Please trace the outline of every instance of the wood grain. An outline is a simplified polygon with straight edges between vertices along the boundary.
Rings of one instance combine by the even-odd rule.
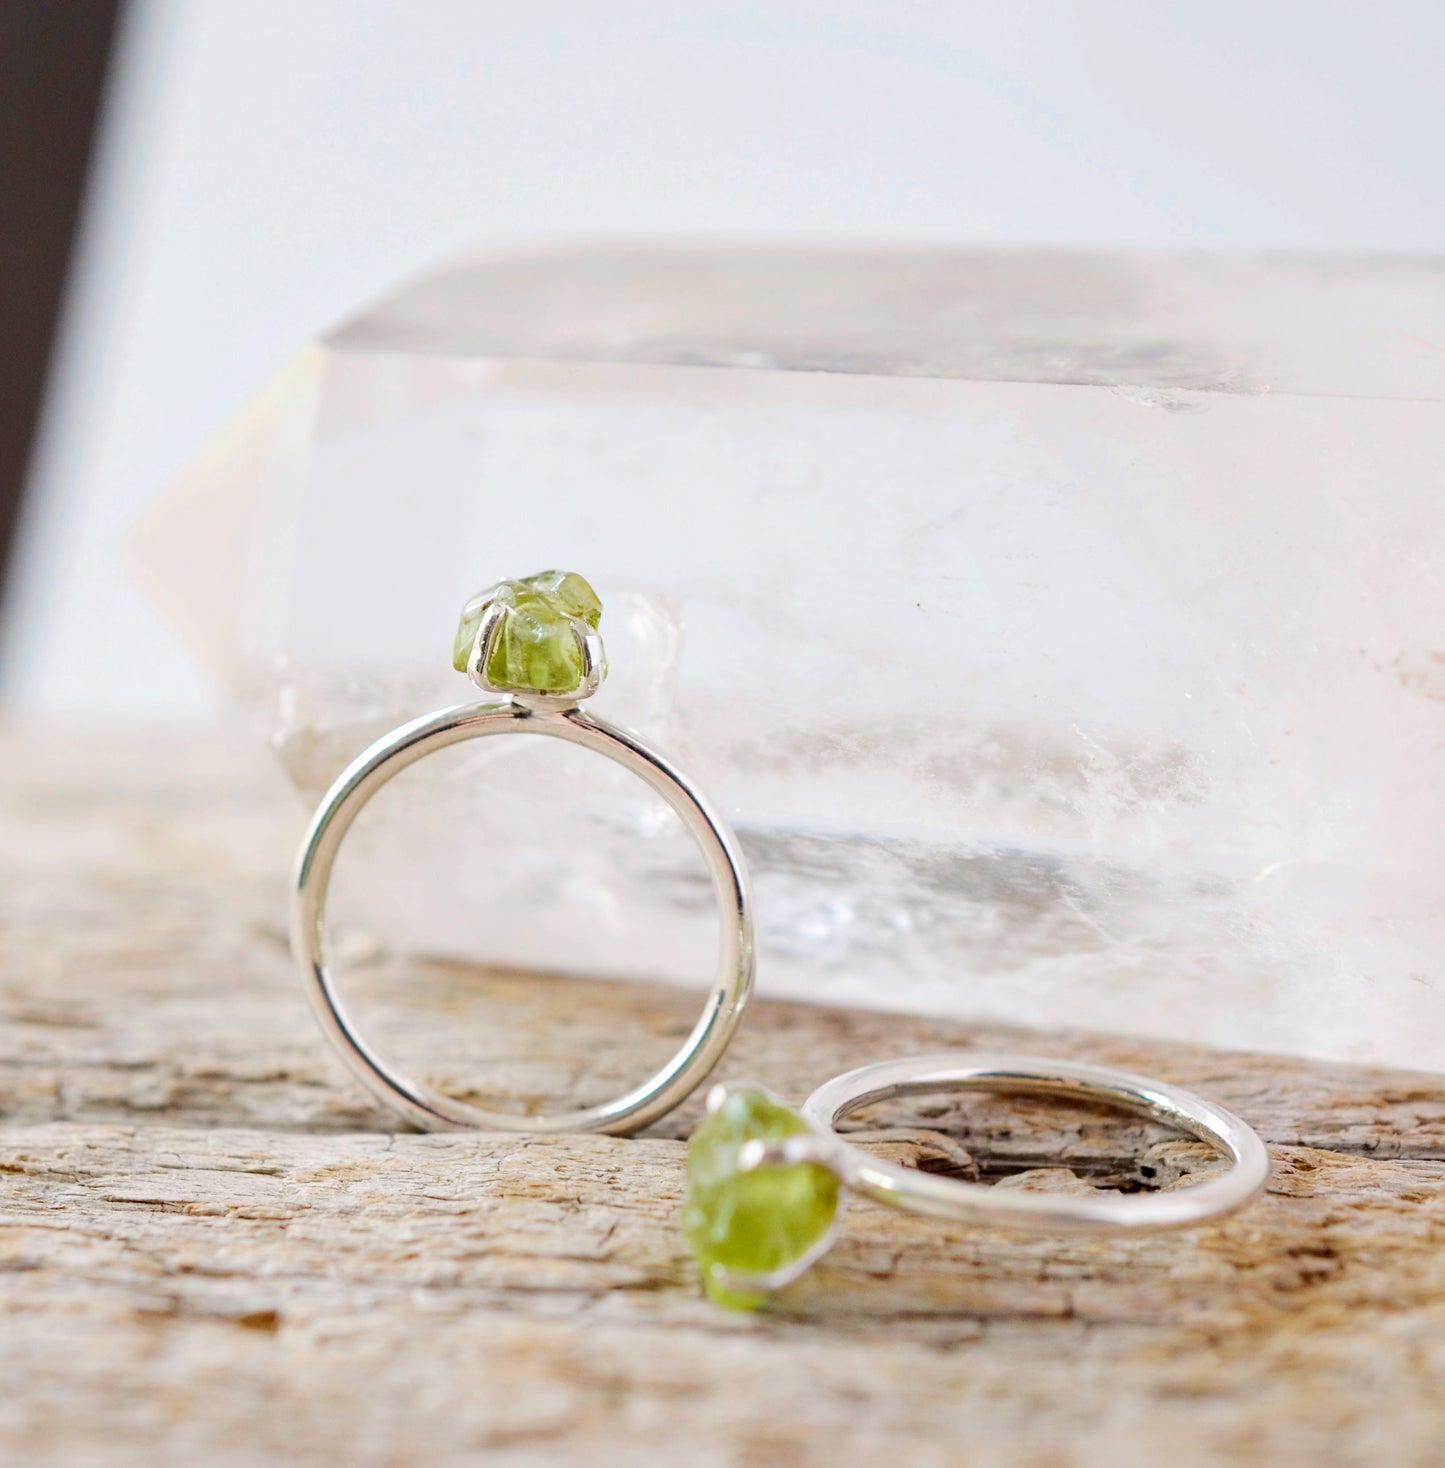
[[[0,1371],[0,1462],[15,1463],[675,1464],[1262,1464],[1441,1464],[1445,1449],[1445,1082],[1430,1076],[1212,1052],[1185,1046],[758,1002],[722,1069],[794,1096],[861,1060],[954,1046],[1023,1049],[1124,1065],[1200,1089],[1242,1113],[1270,1140],[1277,1168],[1268,1197],[1220,1227],[1103,1244],[973,1231],[854,1204],[837,1250],[769,1314],[736,1317],[703,1301],[676,1227],[683,1149],[697,1100],[636,1140],[396,1135],[326,1053],[294,981],[281,935],[285,868],[303,815],[264,767],[230,747],[133,741],[91,746],[11,734],[0,751]],[[378,1018],[437,1080],[526,1106],[602,1094],[672,1049],[696,1010],[685,992],[400,961],[381,953],[354,977]],[[888,1155],[1013,1186],[1151,1188],[1211,1164],[1203,1148],[1098,1111],[975,1097],[878,1113],[870,1134]]]

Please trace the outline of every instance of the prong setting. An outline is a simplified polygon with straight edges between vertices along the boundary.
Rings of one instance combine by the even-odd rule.
[[[577,687],[566,691],[498,686],[488,677],[487,670],[496,638],[510,609],[498,597],[500,583],[470,599],[463,613],[463,617],[484,607],[466,659],[466,675],[481,692],[509,700],[534,711],[563,711],[574,708],[597,692],[606,674],[605,651],[600,633],[582,617],[569,618],[569,627],[577,646],[582,674]]]
[[[690,1142],[684,1223],[710,1293],[720,1304],[751,1309],[767,1294],[795,1281],[833,1245],[848,1191],[840,1169],[842,1150],[763,1086],[735,1083],[714,1085],[707,1099],[707,1115]]]
[[[751,1172],[763,1167],[782,1167],[813,1164],[827,1168],[838,1176],[840,1183],[846,1184],[848,1180],[837,1164],[837,1149],[828,1146],[826,1138],[816,1134],[793,1136],[780,1141],[749,1140],[739,1150],[736,1166],[739,1172]]]
[[[833,1221],[826,1233],[806,1251],[783,1267],[763,1274],[751,1274],[735,1272],[720,1264],[710,1264],[708,1271],[715,1284],[728,1293],[743,1296],[766,1295],[778,1292],[799,1279],[832,1248],[838,1237],[847,1199],[846,1192],[840,1192],[839,1205]]]
[[[493,600],[486,605],[473,640],[467,663],[467,675],[478,688],[485,692],[499,694],[504,692],[490,683],[486,676],[485,669],[495,636],[506,610],[499,602]],[[494,588],[468,604],[468,611],[479,602],[484,602],[496,592]]]

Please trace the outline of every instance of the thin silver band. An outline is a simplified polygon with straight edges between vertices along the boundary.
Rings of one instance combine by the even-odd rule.
[[[668,1112],[705,1079],[729,1044],[753,985],[754,953],[750,890],[743,857],[725,820],[675,766],[628,734],[577,708],[540,710],[510,703],[462,705],[403,724],[364,751],[339,777],[315,813],[296,863],[291,907],[292,946],[317,1020],[349,1068],[371,1093],[423,1129],[484,1129],[534,1133],[635,1131]],[[396,1071],[359,1036],[326,967],[324,937],[325,902],[333,863],[348,829],[363,806],[390,779],[427,754],[465,740],[517,732],[555,737],[602,754],[638,776],[675,810],[703,852],[720,909],[720,953],[715,983],[699,1020],[677,1054],[647,1082],[609,1102],[564,1113],[528,1116],[489,1111],[462,1103]]]
[[[1159,1230],[1195,1226],[1241,1206],[1263,1188],[1270,1172],[1267,1150],[1257,1134],[1237,1116],[1192,1093],[1141,1076],[1085,1064],[1031,1057],[942,1054],[867,1065],[839,1076],[818,1088],[802,1107],[802,1116],[821,1136],[832,1165],[849,1186],[881,1203],[964,1222],[1082,1233]],[[839,1120],[867,1105],[901,1096],[962,1089],[1033,1093],[1105,1104],[1162,1121],[1216,1147],[1232,1161],[1229,1171],[1191,1186],[1142,1196],[1048,1194],[1008,1190],[931,1175],[874,1158],[838,1137],[834,1129]]]

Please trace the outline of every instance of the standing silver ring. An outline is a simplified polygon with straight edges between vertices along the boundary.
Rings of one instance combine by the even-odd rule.
[[[588,1132],[625,1133],[642,1128],[674,1108],[707,1077],[727,1047],[751,992],[754,970],[753,920],[746,863],[725,819],[677,768],[633,736],[581,710],[577,702],[595,690],[606,670],[596,629],[601,609],[590,587],[576,575],[549,572],[493,587],[466,605],[454,660],[485,691],[506,695],[507,702],[460,705],[406,723],[370,746],[342,773],[320,804],[304,839],[295,870],[291,907],[292,945],[316,1018],[350,1070],[371,1093],[423,1129],[481,1129],[536,1133]],[[466,740],[507,734],[535,734],[557,738],[602,754],[640,778],[676,811],[706,860],[721,915],[720,951],[715,981],[697,1023],[674,1057],[646,1082],[611,1101],[567,1112],[530,1116],[491,1111],[462,1102],[395,1070],[361,1037],[336,988],[325,958],[325,905],[332,867],[346,833],[365,803],[394,776],[429,753]]]
[[[1131,1233],[1196,1226],[1240,1207],[1263,1188],[1269,1175],[1268,1152],[1258,1135],[1240,1118],[1195,1094],[1145,1077],[1083,1063],[1031,1057],[940,1054],[871,1064],[845,1073],[819,1087],[796,1113],[758,1087],[714,1087],[690,1149],[684,1224],[709,1292],[723,1304],[748,1307],[798,1277],[833,1244],[848,1189],[881,1203],[965,1223],[1067,1233]],[[834,1127],[852,1112],[895,1097],[966,1089],[1036,1094],[1112,1106],[1168,1124],[1218,1149],[1232,1164],[1226,1172],[1190,1186],[1142,1196],[1031,1193],[943,1177],[889,1163],[844,1140]]]

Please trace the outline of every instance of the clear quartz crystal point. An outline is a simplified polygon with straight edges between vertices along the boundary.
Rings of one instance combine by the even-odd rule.
[[[275,744],[295,782],[313,796],[377,733],[477,692],[449,666],[457,611],[479,582],[538,565],[582,565],[608,605],[610,677],[595,706],[677,755],[740,828],[757,878],[764,992],[1421,1065],[1445,1064],[1445,520],[1438,470],[1445,429],[1445,261],[992,252],[597,248],[466,258],[409,285],[308,348],[157,505],[131,546],[138,573],[176,628]],[[353,860],[359,907],[395,944],[530,967],[676,977],[710,942],[695,931],[699,879],[633,787],[604,771],[531,778],[525,751],[420,766],[397,825]]]

